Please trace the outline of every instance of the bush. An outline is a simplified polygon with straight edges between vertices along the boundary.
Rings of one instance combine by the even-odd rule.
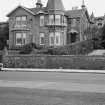
[[[22,47],[21,48],[19,53],[22,54],[30,54],[33,50],[34,49],[38,49],[38,46],[34,43],[31,43],[27,44]]]

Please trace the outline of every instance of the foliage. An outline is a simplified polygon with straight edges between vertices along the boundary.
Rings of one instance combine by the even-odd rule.
[[[4,23],[0,24],[0,50],[2,50],[6,45],[7,47],[7,41],[9,38],[9,24],[7,23]]]
[[[101,30],[101,45],[105,50],[105,25],[104,25]]]
[[[27,44],[22,47],[21,48],[19,53],[22,54],[29,54],[35,49],[39,49],[41,48],[34,43],[30,43],[28,44]]]
[[[84,31],[85,36],[86,35],[89,36],[90,40],[91,38],[93,42],[93,48],[96,49],[102,49],[103,48],[101,44],[102,40],[102,28],[98,28],[97,26],[93,26],[88,28]]]
[[[67,55],[67,52],[64,47],[59,47],[57,48],[48,48],[48,54],[53,55]]]

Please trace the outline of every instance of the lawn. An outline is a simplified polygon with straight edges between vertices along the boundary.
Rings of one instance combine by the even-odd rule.
[[[1,88],[0,89],[0,105],[105,105],[105,93],[95,93],[79,92],[73,92],[63,91],[49,90],[33,89],[16,88],[11,88],[3,87]]]

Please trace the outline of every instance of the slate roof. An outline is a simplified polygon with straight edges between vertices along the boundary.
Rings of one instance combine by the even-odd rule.
[[[81,17],[83,13],[85,13],[88,20],[90,23],[90,18],[87,10],[79,9],[75,10],[69,10],[65,12],[65,15],[69,17],[70,18],[74,18]]]
[[[46,12],[45,11],[46,7],[41,7],[43,8],[27,8],[34,13],[35,14],[36,14],[40,11]]]
[[[100,17],[95,17],[95,20],[103,20],[104,18],[104,16],[98,16]]]
[[[75,10],[69,10],[65,12],[65,15],[71,18],[78,17],[80,17],[81,16],[83,12],[82,9],[79,9]]]
[[[65,10],[63,5],[62,0],[48,0],[47,5],[46,7],[38,8],[28,8],[20,5],[18,6],[12,11],[7,15],[8,17],[19,8],[21,8],[25,10],[33,15],[37,15],[38,12],[41,11],[40,13],[47,13],[44,11],[53,10],[57,10],[64,11]]]
[[[75,10],[71,10],[65,11],[62,1],[63,0],[48,0],[47,5],[46,7],[38,8],[27,8],[23,6],[18,5],[20,6],[18,6],[12,11],[7,15],[8,17],[19,8],[21,8],[30,13],[33,15],[36,15],[40,13],[45,13],[45,15],[48,11],[49,10],[57,10],[64,11],[66,16],[67,16],[71,18],[81,17],[83,13],[83,11],[86,15],[89,21],[90,21],[90,18],[87,10],[79,9]]]
[[[48,10],[59,10],[64,11],[65,10],[63,5],[62,0],[48,0],[46,8]]]
[[[8,17],[19,8],[21,8],[30,13],[33,15],[35,15],[34,12],[27,8],[23,6],[20,5],[18,6],[8,14],[7,15]]]

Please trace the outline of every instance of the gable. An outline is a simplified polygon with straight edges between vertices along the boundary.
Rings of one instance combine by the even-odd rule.
[[[27,8],[22,6],[18,6],[18,7],[11,11],[7,16],[7,17],[11,17],[11,16],[19,13],[20,12],[21,13],[22,12],[24,16],[24,12],[26,15],[27,13],[33,15],[35,15],[32,11]]]

